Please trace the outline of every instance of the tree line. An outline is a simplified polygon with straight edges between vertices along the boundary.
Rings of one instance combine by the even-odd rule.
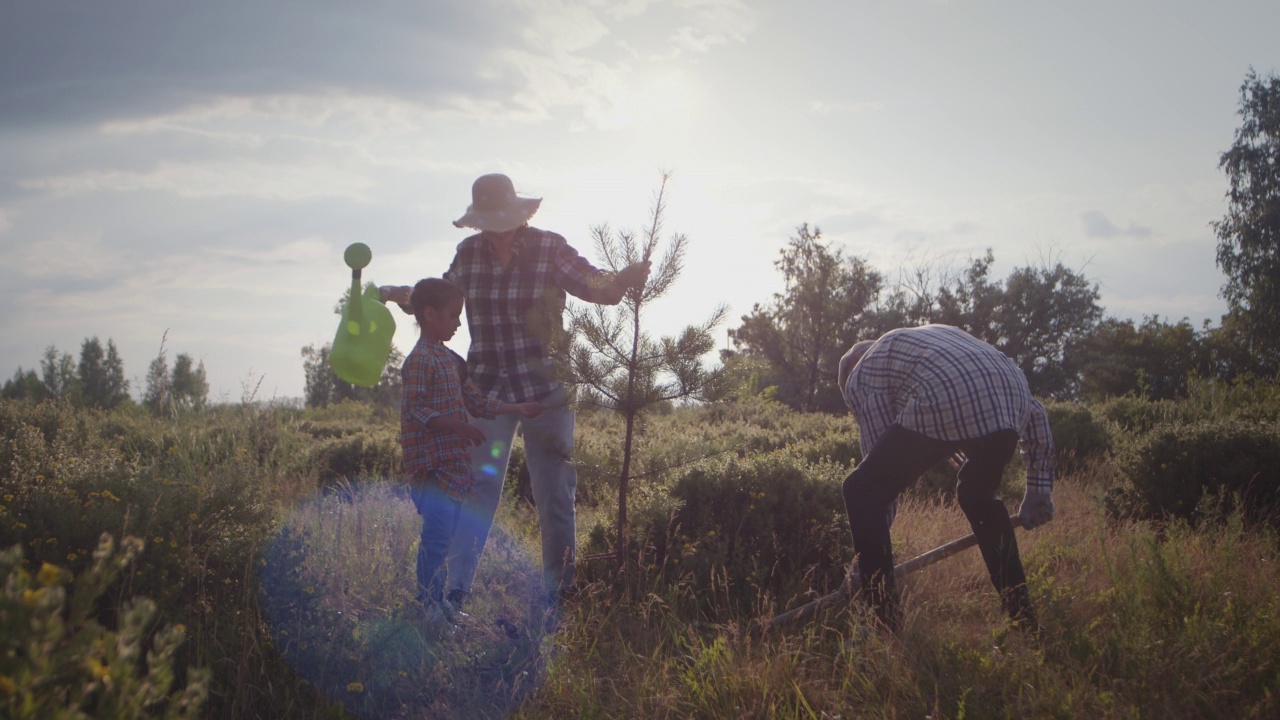
[[[903,272],[893,285],[862,258],[847,256],[822,241],[820,230],[802,224],[775,264],[784,276],[784,290],[742,317],[742,325],[728,332],[733,348],[721,352],[726,374],[719,387],[725,396],[768,392],[778,400],[799,410],[841,412],[845,406],[834,380],[839,357],[856,341],[875,338],[892,329],[937,322],[957,326],[1000,349],[1020,366],[1037,396],[1058,399],[1089,399],[1133,393],[1152,398],[1173,398],[1185,393],[1188,376],[1234,377],[1242,371],[1235,334],[1222,328],[1194,328],[1187,319],[1173,323],[1151,315],[1139,322],[1104,316],[1097,286],[1082,273],[1058,262],[1016,268],[1002,281],[991,276],[994,254],[989,250],[960,269],[925,265]]]
[[[1191,377],[1233,380],[1252,377],[1273,378],[1280,369],[1280,76],[1260,77],[1250,69],[1240,89],[1240,125],[1232,145],[1219,159],[1229,183],[1227,215],[1213,224],[1218,240],[1217,263],[1227,277],[1221,292],[1229,307],[1219,326],[1194,327],[1186,318],[1173,322],[1154,314],[1137,321],[1104,316],[1097,287],[1081,272],[1056,263],[1015,268],[1003,281],[991,278],[992,251],[958,269],[924,265],[902,273],[893,286],[861,257],[850,257],[822,242],[820,229],[802,223],[774,263],[784,277],[784,290],[742,317],[742,325],[729,331],[733,349],[721,352],[726,376],[719,385],[721,395],[767,392],[800,410],[843,411],[843,402],[833,380],[840,355],[857,340],[873,339],[893,328],[931,323],[952,324],[995,346],[1019,364],[1036,395],[1058,399],[1094,399],[1131,393],[1156,400],[1184,396]]]
[[[18,368],[13,377],[0,386],[0,396],[8,399],[61,400],[78,407],[109,409],[136,404],[129,393],[130,381],[126,379],[123,362],[113,340],[108,338],[105,349],[98,336],[82,341],[78,362],[70,353],[60,352],[53,344],[45,348],[38,370]],[[186,353],[178,353],[170,370],[164,340],[158,355],[150,364],[141,406],[160,416],[186,409],[201,409],[207,405],[209,388],[203,361],[196,361]]]

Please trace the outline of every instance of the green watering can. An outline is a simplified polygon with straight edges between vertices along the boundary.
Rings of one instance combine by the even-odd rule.
[[[372,387],[380,381],[390,351],[395,330],[395,322],[390,312],[381,301],[378,289],[372,285],[362,292],[360,271],[370,263],[372,254],[368,246],[362,243],[352,243],[344,251],[344,260],[352,270],[350,296],[342,311],[342,318],[329,354],[329,363],[339,378],[355,385]]]

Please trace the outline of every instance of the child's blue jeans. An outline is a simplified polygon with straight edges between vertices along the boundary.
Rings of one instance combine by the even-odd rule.
[[[417,585],[417,599],[422,602],[438,602],[442,599],[445,582],[444,562],[447,555],[451,538],[457,525],[461,506],[461,502],[451,497],[438,487],[432,477],[430,482],[411,488],[411,497],[422,519],[420,542],[416,559]]]

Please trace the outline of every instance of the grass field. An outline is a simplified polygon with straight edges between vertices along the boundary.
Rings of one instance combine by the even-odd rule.
[[[477,577],[473,627],[451,636],[421,622],[411,604],[418,517],[395,481],[396,419],[359,406],[307,411],[245,406],[220,408],[170,421],[7,402],[0,406],[0,541],[24,554],[4,567],[8,578],[1,606],[0,707],[5,717],[119,717],[326,718],[512,717],[525,718],[1257,718],[1280,717],[1280,573],[1274,524],[1248,521],[1229,503],[1202,502],[1195,522],[1145,520],[1116,511],[1113,489],[1125,482],[1110,452],[1077,463],[1057,482],[1055,521],[1018,537],[1044,632],[1036,640],[1008,627],[975,549],[927,568],[904,582],[907,627],[895,637],[873,630],[856,602],[762,638],[747,633],[751,621],[805,602],[837,582],[851,553],[837,486],[856,454],[856,433],[848,419],[798,415],[775,406],[681,410],[649,418],[639,449],[633,511],[635,551],[620,570],[613,559],[585,561],[558,632],[546,633],[535,607],[539,573],[535,514],[511,489]],[[613,532],[616,427],[609,417],[583,417],[579,424],[580,544],[585,555],[606,549]],[[932,478],[905,499],[892,532],[899,562],[968,533],[966,522],[945,491],[946,479]],[[93,560],[101,534],[138,538],[136,559]],[[125,621],[132,597],[154,600],[154,617]],[[1004,489],[1012,511],[1020,494],[1015,466]]]

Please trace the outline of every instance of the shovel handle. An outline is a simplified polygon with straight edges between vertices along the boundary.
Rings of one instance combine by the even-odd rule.
[[[837,590],[801,606],[775,616],[767,620],[756,620],[751,629],[756,632],[761,632],[804,620],[823,609],[847,600],[860,588],[859,574],[856,563],[852,563],[845,580]],[[897,565],[894,570],[895,578],[900,578],[954,555],[977,544],[976,535],[970,534],[938,547]],[[1016,515],[1009,518],[1015,528],[1022,526],[1020,518]]]

